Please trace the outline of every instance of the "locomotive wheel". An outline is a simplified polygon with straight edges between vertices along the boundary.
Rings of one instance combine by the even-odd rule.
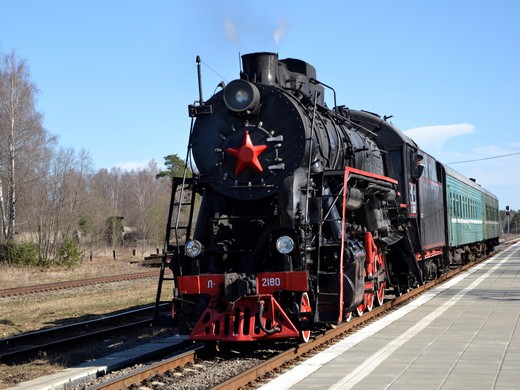
[[[384,302],[384,298],[386,285],[386,282],[381,282],[383,283],[376,283],[374,287],[375,287],[376,294],[375,295],[375,302],[376,306],[382,306]]]
[[[359,305],[355,310],[355,314],[359,317],[361,317],[362,316],[364,312],[369,312],[373,310],[374,304],[374,295],[372,292],[368,293],[366,292],[364,295],[364,302]]]
[[[372,281],[364,284],[364,290],[363,301],[355,310],[355,314],[360,318],[364,312],[368,312],[372,311],[374,304],[374,299],[375,283]],[[364,269],[364,275],[365,281],[367,278],[367,269]],[[372,272],[369,274],[373,274]]]
[[[300,313],[310,313],[312,310],[309,297],[307,293],[303,292],[301,295],[300,302]],[[304,320],[303,317],[300,321],[300,333],[299,340],[304,343],[306,343],[310,340],[311,331],[306,329],[305,331],[303,328],[302,323],[307,322],[309,322],[309,320],[305,318]]]
[[[380,283],[376,282],[374,283],[375,299],[375,303],[377,307],[383,305],[386,286],[386,280]],[[382,253],[379,248],[376,254],[375,262],[376,272],[380,270],[384,270],[386,275],[384,258]]]
[[[375,294],[372,292],[368,293],[365,293],[365,298],[364,296],[365,303],[364,301],[365,310],[363,311],[367,312],[371,312],[373,310],[374,304],[374,298]],[[373,286],[374,288],[376,287],[374,286]]]

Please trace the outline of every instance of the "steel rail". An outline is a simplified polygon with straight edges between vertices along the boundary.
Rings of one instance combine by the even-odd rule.
[[[152,313],[154,309],[155,305],[151,305],[145,307],[90,320],[18,335],[6,338],[0,339],[0,361],[5,362],[13,362],[21,359],[43,350],[48,350],[80,341],[87,340],[94,337],[105,336],[122,330],[126,330],[145,326],[153,323]],[[149,314],[146,319],[134,320],[129,322],[128,318],[145,315]],[[112,323],[117,321],[125,324],[114,326]]]
[[[96,278],[92,278],[59,282],[49,283],[38,285],[0,289],[0,298],[14,296],[45,292],[53,291],[70,288],[81,287],[92,285],[130,280],[134,280],[158,276],[160,271],[156,270],[154,271],[150,271],[127,274],[108,276]]]
[[[191,350],[175,356],[142,368],[120,377],[115,378],[103,383],[94,386],[90,386],[88,390],[113,390],[126,389],[135,384],[154,376],[187,364],[195,362],[198,356],[206,347],[205,345],[197,345]]]

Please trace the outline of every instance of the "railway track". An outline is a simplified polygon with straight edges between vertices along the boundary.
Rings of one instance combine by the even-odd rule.
[[[141,308],[82,322],[36,331],[0,339],[0,362],[5,363],[11,363],[23,361],[33,358],[40,352],[54,351],[60,348],[73,346],[109,336],[113,334],[122,334],[127,331],[152,325],[152,317],[154,305]]]
[[[207,350],[207,346],[203,345],[196,345],[187,351],[179,354],[171,358],[160,361],[131,372],[127,374],[119,376],[107,382],[92,386],[88,386],[89,390],[103,389],[104,390],[117,390],[130,388],[130,386],[140,383],[158,374],[160,375],[168,371],[172,371],[180,367],[190,364],[194,364],[197,359],[199,359],[199,355]]]
[[[45,292],[47,292],[70,288],[82,287],[91,285],[116,282],[130,280],[134,280],[153,277],[158,277],[159,271],[155,270],[153,271],[135,273],[85,279],[59,282],[28,286],[3,289],[0,289],[0,298]]]
[[[277,352],[272,356],[256,363],[250,368],[219,383],[203,388],[220,389],[229,389],[246,388],[268,376],[282,367],[292,363],[298,359],[312,354],[327,345],[334,342],[379,317],[403,305],[408,301],[463,272],[488,258],[484,257],[464,265],[445,274],[440,277],[385,303],[369,312],[365,313],[360,317],[353,318],[350,322],[342,324],[332,329],[314,334],[310,342],[291,346],[288,344],[283,352]],[[212,353],[209,346],[195,348],[187,352],[150,365],[133,372],[88,388],[100,390],[127,388],[133,384],[148,383],[153,376],[154,381],[162,382],[162,378],[169,379],[177,377],[171,372],[182,371],[182,367],[188,367],[188,371],[194,371],[190,367],[197,366],[209,358],[216,359],[217,352]],[[175,382],[169,384],[166,386],[175,386]],[[181,374],[176,374],[180,378]]]

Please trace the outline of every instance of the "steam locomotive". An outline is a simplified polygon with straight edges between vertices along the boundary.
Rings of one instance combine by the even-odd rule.
[[[168,258],[174,281],[172,316],[179,327],[190,334],[191,339],[229,342],[289,338],[307,341],[313,328],[329,324],[338,324],[382,304],[386,291],[398,295],[439,275],[455,264],[463,263],[492,250],[498,243],[500,229],[497,197],[473,181],[459,174],[420,149],[415,142],[391,124],[386,117],[337,105],[334,92],[334,109],[327,108],[324,98],[325,90],[331,88],[317,79],[315,67],[299,59],[279,59],[276,53],[243,54],[240,78],[232,81],[205,102],[202,95],[199,58],[199,101],[188,107],[192,122],[186,163],[193,158],[197,168],[192,177],[186,174],[174,179],[157,303],[159,298]]]

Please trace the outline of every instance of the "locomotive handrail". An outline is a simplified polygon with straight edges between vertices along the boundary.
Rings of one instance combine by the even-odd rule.
[[[334,106],[334,111],[336,114],[337,117],[338,113],[338,109],[336,97],[336,93],[334,89],[330,86],[324,83],[319,81],[314,78],[310,78],[309,81],[314,84],[322,85],[327,88],[331,90],[332,90],[333,94]],[[316,93],[318,92],[317,90]]]
[[[310,152],[308,158],[307,175],[307,179],[305,195],[304,223],[306,225],[308,224],[309,212],[308,214],[309,206],[310,187],[311,179],[311,169],[313,157],[312,155],[313,145],[313,139],[312,135],[314,131],[315,125],[316,112],[317,102],[317,97],[318,91],[315,91],[314,95],[313,110],[312,112],[310,138],[308,139],[309,145],[309,150]],[[307,239],[308,238],[304,237],[303,244],[304,248],[308,246]]]

